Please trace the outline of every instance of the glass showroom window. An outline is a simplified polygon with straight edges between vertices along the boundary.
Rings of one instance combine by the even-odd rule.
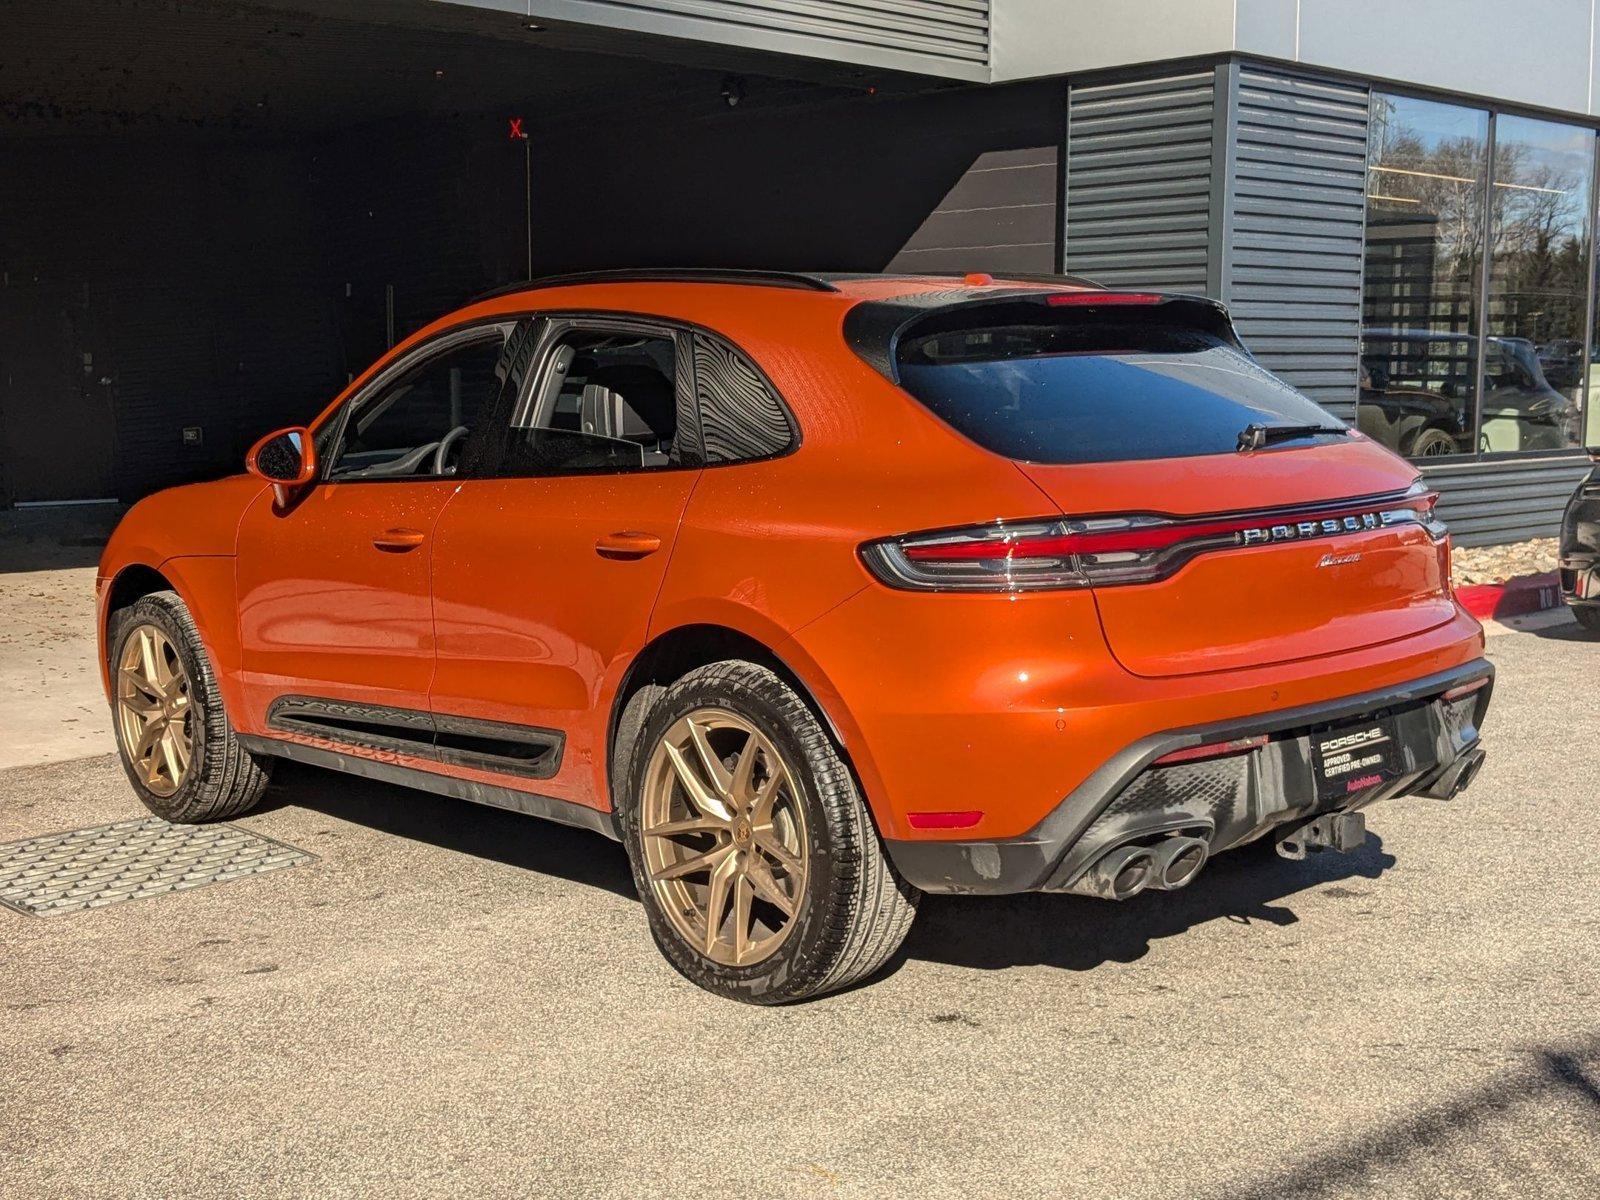
[[[1484,454],[1560,450],[1580,445],[1586,366],[1591,189],[1595,135],[1588,129],[1501,114],[1495,118],[1485,357],[1478,446]]]
[[[1374,95],[1366,193],[1366,247],[1358,427],[1376,440],[1410,458],[1472,454],[1476,449],[1475,404],[1489,125],[1486,111],[1407,97]]]

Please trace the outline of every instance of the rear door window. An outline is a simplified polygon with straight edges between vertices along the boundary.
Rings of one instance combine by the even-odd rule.
[[[1344,427],[1324,409],[1263,369],[1219,331],[1174,323],[1153,310],[1056,311],[1032,304],[989,306],[943,313],[913,327],[898,343],[896,365],[901,386],[959,432],[990,451],[1024,462],[1059,464],[1175,458],[1234,452],[1243,430],[1252,423]]]
[[[507,432],[497,473],[505,476],[530,477],[631,472],[687,466],[678,427],[679,395],[678,350],[674,334],[609,321],[573,322],[548,345],[528,410]]]

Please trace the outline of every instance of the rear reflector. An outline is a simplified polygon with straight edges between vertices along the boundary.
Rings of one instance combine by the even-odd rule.
[[[1152,305],[1161,303],[1166,297],[1158,294],[1085,291],[1079,292],[1054,294],[1045,298],[1048,306],[1087,305],[1101,306],[1110,305]]]
[[[976,825],[982,818],[983,812],[975,809],[966,811],[932,811],[912,812],[907,814],[908,823],[914,828],[925,829],[940,829],[969,828]]]
[[[1175,751],[1156,759],[1152,765],[1168,765],[1181,762],[1220,757],[1250,751],[1266,744],[1268,740],[1266,734],[1207,744]]]
[[[1488,684],[1490,678],[1486,676],[1451,689],[1443,694],[1442,701],[1451,702],[1463,698],[1480,690]]]

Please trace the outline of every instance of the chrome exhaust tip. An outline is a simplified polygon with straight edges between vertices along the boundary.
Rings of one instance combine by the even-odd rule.
[[[1167,890],[1178,890],[1193,881],[1209,858],[1209,844],[1202,839],[1191,837],[1171,837],[1154,847],[1154,877],[1149,886]]]
[[[1152,884],[1156,877],[1156,859],[1150,848],[1134,845],[1125,845],[1107,852],[1067,890],[1071,892],[1112,900],[1127,900]]]
[[[1482,748],[1476,746],[1466,751],[1444,767],[1438,776],[1423,790],[1423,794],[1435,799],[1452,800],[1469,786],[1483,766],[1486,756]]]

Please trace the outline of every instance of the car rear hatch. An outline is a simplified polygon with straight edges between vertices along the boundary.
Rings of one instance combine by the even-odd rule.
[[[1063,577],[1092,588],[1109,646],[1122,665],[1139,676],[1172,676],[1243,668],[1344,652],[1416,635],[1452,619],[1447,542],[1413,469],[1259,367],[1239,345],[1221,306],[1193,298],[1077,292],[959,305],[907,324],[893,351],[899,384],[954,428],[988,450],[1010,457],[1062,514],[1055,526],[1003,532],[1009,569],[1061,555]],[[911,547],[907,552],[930,566],[952,550]],[[993,550],[961,550],[973,560]]]

